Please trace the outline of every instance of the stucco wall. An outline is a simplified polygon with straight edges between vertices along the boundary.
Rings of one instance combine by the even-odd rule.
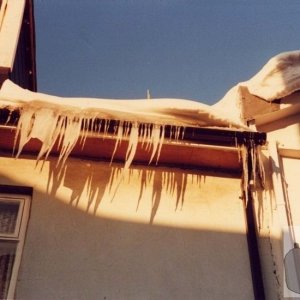
[[[271,140],[279,142],[279,146],[292,149],[300,149],[300,123],[299,121],[300,117],[299,113],[276,121],[271,123],[266,124],[258,127],[259,131],[267,132],[268,140],[271,141]]]
[[[267,132],[268,141],[268,145],[265,151],[266,188],[263,190],[258,189],[256,194],[258,223],[259,233],[261,237],[261,252],[265,278],[265,285],[267,293],[277,290],[276,294],[268,298],[280,297],[281,300],[285,297],[299,297],[299,293],[291,295],[287,289],[285,282],[284,267],[284,257],[287,251],[284,241],[288,239],[292,240],[293,238],[288,232],[288,227],[292,224],[295,226],[296,234],[299,235],[299,229],[300,221],[299,214],[300,206],[298,201],[300,194],[299,186],[300,146],[300,115],[298,113],[259,127],[258,130]],[[300,238],[297,235],[296,239]]]
[[[111,168],[108,163],[69,159],[63,172],[59,174],[55,168],[56,159],[47,161],[42,170],[35,166],[35,161],[29,158],[15,159],[1,157],[0,162],[0,184],[32,186],[34,190],[29,224],[16,293],[18,299],[253,299],[251,276],[245,232],[245,223],[243,205],[240,199],[240,180],[223,174],[210,174],[199,171],[186,171],[177,169],[134,166],[122,177],[121,167],[115,163]]]
[[[265,294],[266,299],[282,299],[283,293],[282,287],[283,281],[282,247],[280,223],[278,208],[274,191],[272,177],[271,158],[269,155],[269,151],[267,149],[262,153],[265,175],[265,186],[263,187],[257,182],[256,186],[252,187],[253,192],[257,224],[256,222],[259,249],[262,272]]]

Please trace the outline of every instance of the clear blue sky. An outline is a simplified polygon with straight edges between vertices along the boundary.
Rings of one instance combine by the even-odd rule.
[[[197,0],[193,1],[183,0],[35,0],[35,10],[37,53],[38,91],[63,96],[81,96],[105,98],[146,98],[146,89],[150,89],[152,98],[162,98],[169,97],[190,99],[210,104],[215,103],[235,84],[248,79],[253,75],[273,56],[281,52],[300,49],[300,0],[279,0]]]

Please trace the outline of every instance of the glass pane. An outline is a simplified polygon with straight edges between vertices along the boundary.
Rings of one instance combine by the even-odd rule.
[[[17,221],[17,220],[19,208],[19,202],[9,201],[0,201],[0,234],[14,234]]]
[[[12,272],[14,260],[15,260],[15,256],[17,243],[16,242],[6,241],[0,241],[0,299],[6,299],[9,287],[10,280]]]

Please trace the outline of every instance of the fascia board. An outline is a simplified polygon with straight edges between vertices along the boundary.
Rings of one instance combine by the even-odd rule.
[[[280,110],[271,113],[260,115],[255,117],[255,122],[256,126],[260,126],[274,122],[278,120],[286,118],[290,116],[298,114],[300,111],[300,103],[298,104],[284,104],[280,105]]]

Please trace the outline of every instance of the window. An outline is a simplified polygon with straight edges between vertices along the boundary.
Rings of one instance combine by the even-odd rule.
[[[20,265],[21,257],[25,236],[27,224],[29,216],[30,200],[30,196],[4,194],[0,193],[0,299],[14,298],[14,293],[18,271]]]

